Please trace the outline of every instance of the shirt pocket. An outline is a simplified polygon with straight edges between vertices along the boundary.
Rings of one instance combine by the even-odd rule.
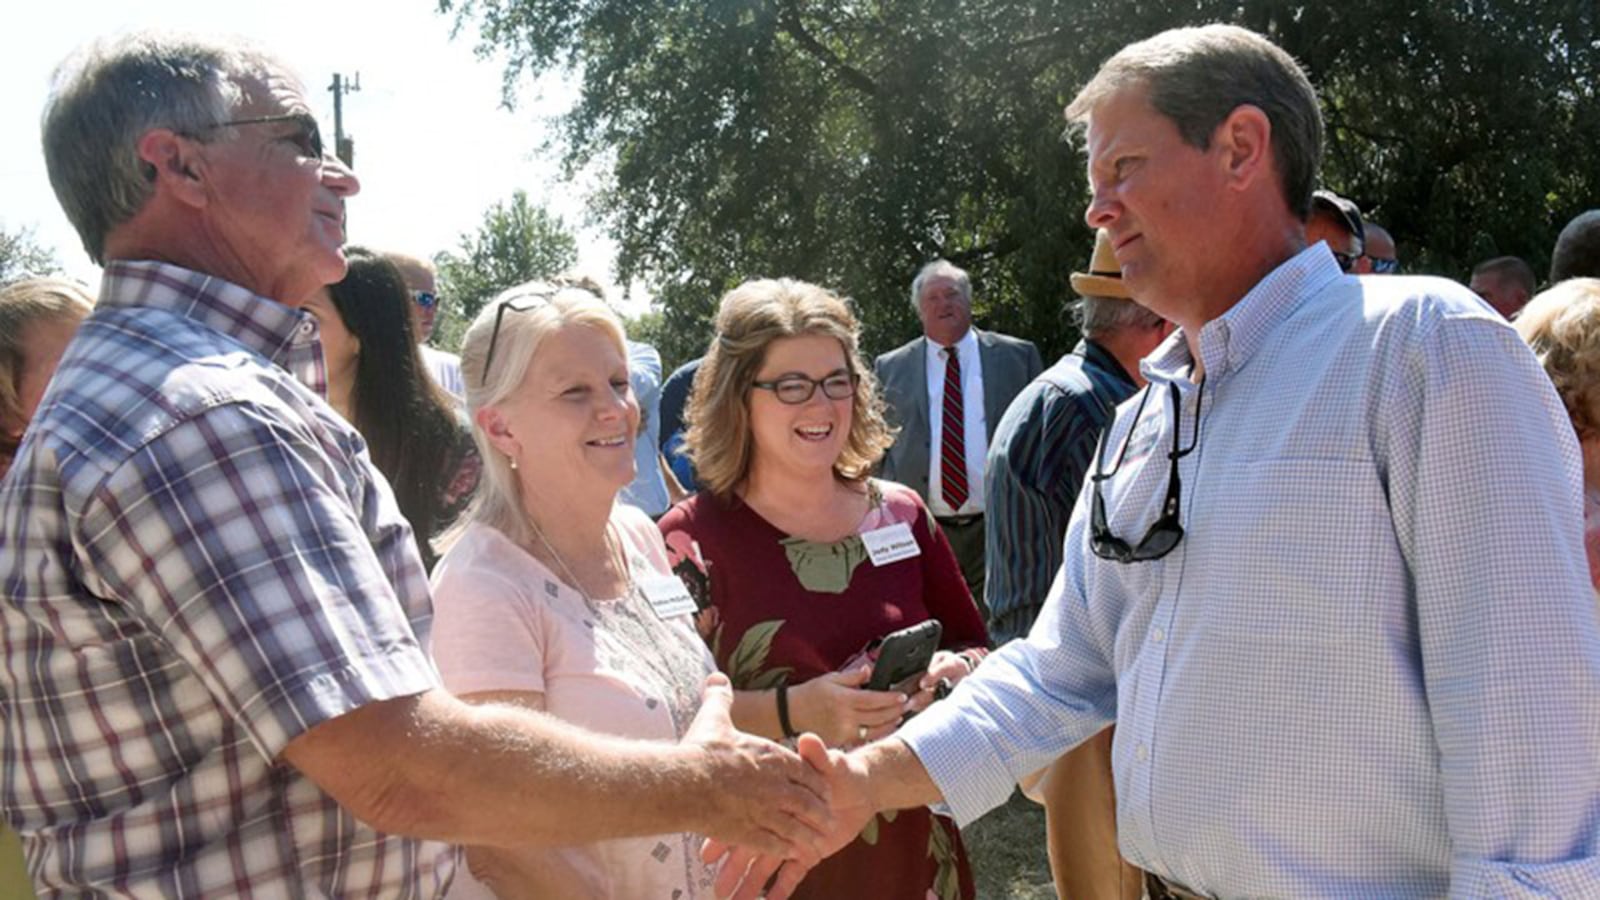
[[[1203,518],[1184,522],[1217,552],[1189,559],[1189,567],[1201,560],[1220,569],[1200,577],[1219,580],[1215,612],[1228,632],[1246,640],[1310,642],[1320,644],[1344,641],[1377,625],[1373,611],[1407,591],[1384,486],[1370,462],[1340,459],[1280,459],[1219,465],[1212,487],[1204,492]]]

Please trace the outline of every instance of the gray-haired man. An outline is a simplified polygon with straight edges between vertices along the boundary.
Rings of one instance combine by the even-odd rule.
[[[885,453],[881,476],[910,486],[923,497],[950,543],[975,600],[982,604],[986,574],[984,508],[985,461],[992,431],[1015,396],[1043,369],[1040,354],[1032,342],[972,327],[972,287],[968,273],[948,261],[939,259],[924,266],[913,281],[911,293],[924,335],[875,359],[874,367],[892,423],[899,428],[894,445]]]
[[[805,858],[824,816],[821,779],[794,754],[731,729],[726,682],[713,686],[685,744],[665,747],[602,738],[516,708],[470,707],[446,695],[424,650],[430,611],[426,580],[409,531],[357,433],[324,402],[318,324],[295,304],[344,274],[342,212],[358,181],[325,149],[299,82],[271,57],[249,47],[150,34],[93,46],[61,70],[44,118],[44,145],[52,184],[92,258],[106,265],[99,303],[68,349],[0,494],[0,629],[7,766],[3,808],[26,843],[32,876],[42,895],[440,897],[454,873],[455,851],[420,838],[475,844],[567,843],[671,831],[735,834]]]

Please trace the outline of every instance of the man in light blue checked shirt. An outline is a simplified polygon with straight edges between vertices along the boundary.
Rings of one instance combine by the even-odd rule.
[[[1069,523],[1064,564],[1031,635],[996,652],[952,694],[891,737],[845,756],[806,743],[802,753],[829,772],[848,827],[874,811],[943,801],[963,825],[1004,801],[1018,781],[1115,720],[1114,765],[1121,853],[1146,872],[1151,897],[1600,897],[1600,628],[1585,573],[1577,441],[1553,389],[1511,329],[1460,285],[1436,278],[1344,276],[1325,245],[1305,246],[1303,226],[1321,154],[1321,126],[1315,94],[1297,63],[1262,37],[1231,26],[1169,31],[1116,53],[1068,108],[1069,119],[1086,124],[1091,227],[1107,229],[1132,295],[1180,328],[1141,365],[1149,386],[1121,406]],[[723,886],[741,876],[748,854],[736,850]],[[777,864],[761,857],[751,883]]]

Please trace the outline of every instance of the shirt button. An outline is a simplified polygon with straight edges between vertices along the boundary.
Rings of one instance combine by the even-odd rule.
[[[1160,643],[1164,641],[1165,634],[1163,629],[1158,627],[1153,630],[1151,635],[1153,642]]]
[[[1149,756],[1148,746],[1145,743],[1141,742],[1136,745],[1135,754],[1138,761],[1143,762],[1147,761]]]

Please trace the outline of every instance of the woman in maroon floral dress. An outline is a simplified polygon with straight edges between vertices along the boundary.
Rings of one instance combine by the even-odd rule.
[[[847,746],[891,734],[905,716],[929,704],[941,682],[952,685],[976,666],[988,638],[947,542],[916,493],[900,485],[871,479],[867,473],[891,441],[874,387],[857,354],[857,323],[845,302],[824,289],[798,281],[747,281],[724,297],[717,318],[717,334],[696,378],[687,441],[703,490],[671,511],[659,522],[677,571],[700,593],[702,631],[738,693],[733,716],[740,729],[777,738],[812,730],[831,746]],[[805,898],[897,900],[969,900],[975,895],[963,845],[954,823],[925,809],[877,816],[854,842],[810,872],[795,896]],[[942,647],[909,697],[861,690],[871,670],[859,654],[871,641],[931,618],[943,626]]]

